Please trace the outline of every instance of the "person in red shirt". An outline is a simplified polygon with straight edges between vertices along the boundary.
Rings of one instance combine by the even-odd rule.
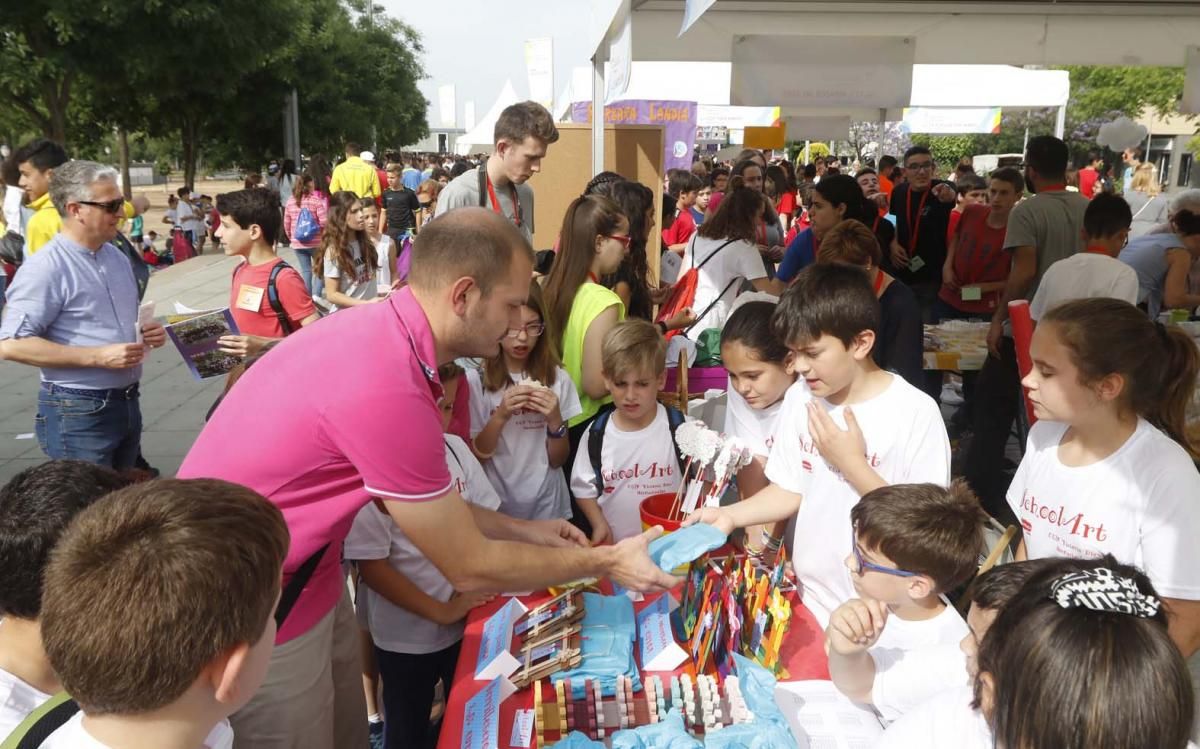
[[[225,254],[239,256],[245,260],[234,270],[229,308],[241,334],[221,337],[218,342],[223,352],[245,357],[256,353],[273,340],[278,340],[317,320],[318,316],[305,283],[299,274],[275,254],[275,242],[281,232],[281,218],[276,197],[268,190],[246,189],[217,196],[217,207],[222,217],[215,234],[221,238]],[[272,276],[280,307],[277,311],[271,303]]]
[[[987,205],[989,201],[989,185],[983,179],[973,174],[966,174],[959,177],[955,185],[957,193],[957,203],[949,218],[947,233],[947,248],[955,232],[960,220],[966,207],[970,205]]]
[[[1087,165],[1078,171],[1079,193],[1090,200],[1100,191],[1097,187],[1104,159],[1095,151],[1089,151],[1087,155]]]
[[[668,193],[677,198],[677,209],[674,219],[669,227],[663,229],[663,247],[682,255],[691,237],[696,232],[696,223],[691,211],[697,200],[699,191],[703,185],[701,179],[690,172],[676,169],[669,182]]]
[[[1024,178],[1015,168],[1007,167],[992,172],[988,189],[989,202],[986,206],[970,203],[965,206],[955,231],[948,244],[947,258],[943,270],[943,281],[934,310],[935,321],[947,318],[989,318],[996,309],[1010,269],[1011,256],[1003,249],[1009,215],[1024,193]]]

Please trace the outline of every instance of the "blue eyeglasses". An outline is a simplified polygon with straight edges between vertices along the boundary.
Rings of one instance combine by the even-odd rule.
[[[865,559],[863,554],[857,542],[857,537],[856,533],[852,528],[852,547],[858,570],[858,574],[862,574],[868,570],[890,575],[901,577],[914,577],[919,575],[919,573],[912,572],[884,566],[873,563]]]

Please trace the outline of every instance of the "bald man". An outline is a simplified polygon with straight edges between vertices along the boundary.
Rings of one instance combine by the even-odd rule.
[[[585,577],[609,577],[627,588],[648,592],[665,590],[677,582],[650,562],[646,545],[661,532],[660,528],[613,546],[593,548],[565,521],[516,521],[466,503],[452,485],[444,454],[438,403],[443,394],[435,369],[460,357],[495,357],[507,331],[520,325],[520,307],[528,297],[533,261],[531,248],[521,232],[505,218],[483,208],[462,208],[430,222],[416,238],[408,286],[379,303],[344,310],[280,344],[237,383],[201,433],[179,472],[179,477],[217,477],[251,487],[281,507],[291,533],[284,587],[316,556],[315,571],[280,628],[267,681],[253,701],[233,718],[237,745],[259,749],[365,747],[367,734],[355,624],[339,562],[341,544],[358,510],[375,499],[459,592],[537,589]],[[290,398],[277,387],[280,381],[310,381],[320,371],[320,383],[305,399]]]

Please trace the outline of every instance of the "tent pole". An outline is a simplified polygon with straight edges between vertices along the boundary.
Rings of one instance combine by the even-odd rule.
[[[607,50],[607,39],[600,46],[592,60],[593,69],[592,84],[592,175],[599,174],[604,168],[604,130],[605,118],[604,114],[606,86],[605,77],[605,55],[602,50]]]
[[[877,150],[875,156],[875,168],[878,169],[880,160],[884,154],[884,146],[887,112],[886,108],[880,108],[879,113],[877,136]]]
[[[1060,139],[1064,139],[1066,110],[1066,106],[1065,104],[1058,107],[1055,125],[1055,136]]]
[[[810,141],[806,139],[805,141],[804,154],[804,164],[807,165],[810,161]]]

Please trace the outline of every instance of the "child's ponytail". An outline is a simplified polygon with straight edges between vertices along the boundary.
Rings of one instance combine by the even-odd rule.
[[[1070,351],[1083,383],[1091,384],[1111,374],[1120,374],[1126,382],[1122,398],[1129,408],[1161,430],[1182,446],[1194,457],[1200,457],[1200,449],[1186,433],[1186,411],[1194,392],[1200,367],[1200,350],[1185,331],[1149,320],[1144,313],[1126,302],[1110,298],[1093,298],[1071,301],[1053,309],[1042,318],[1041,325],[1053,324],[1059,339]]]

